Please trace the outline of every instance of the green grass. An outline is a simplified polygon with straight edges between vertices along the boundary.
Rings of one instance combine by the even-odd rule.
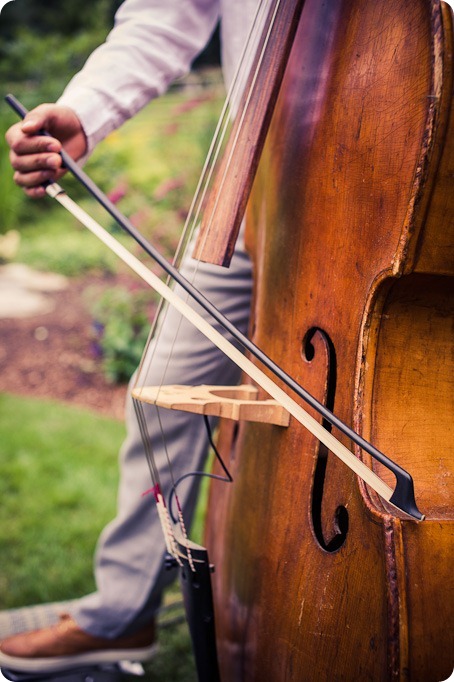
[[[0,549],[2,558],[0,576],[0,607],[4,608],[76,597],[91,591],[94,587],[91,569],[93,552],[99,531],[114,516],[117,481],[117,454],[125,429],[120,423],[94,415],[89,412],[52,402],[0,395],[0,431],[1,435],[0,476]]]
[[[197,678],[195,670],[195,666],[192,653],[189,632],[186,623],[184,622],[159,630],[159,648],[157,654],[150,663],[145,666],[146,674],[144,678],[148,682],[197,682]]]
[[[49,401],[0,394],[0,430],[1,436],[0,465],[0,546],[1,557],[0,580],[0,609],[13,608],[31,604],[72,599],[90,592],[95,588],[92,570],[94,548],[100,531],[115,513],[118,471],[116,454],[124,436],[124,426],[117,421],[98,416],[86,410]],[[185,621],[159,628],[159,650],[152,663],[146,666],[146,681],[190,682],[196,679],[188,629]],[[204,484],[191,538],[201,540],[207,486]],[[180,602],[179,588],[176,583],[165,595],[165,604]],[[176,612],[182,614],[181,606]]]

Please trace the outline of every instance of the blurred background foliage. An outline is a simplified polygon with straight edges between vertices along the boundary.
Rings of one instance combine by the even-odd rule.
[[[150,317],[149,312],[151,292],[129,285],[122,264],[53,200],[32,201],[14,184],[4,134],[17,118],[3,101],[3,95],[11,91],[29,108],[58,98],[68,81],[82,66],[89,54],[104,40],[111,27],[120,0],[16,0],[5,5],[0,16],[0,261],[16,260],[40,270],[60,272],[93,285],[94,277],[111,282],[107,293],[87,294],[93,318],[106,333],[99,341],[106,358],[106,374],[110,380],[125,380],[139,359]],[[114,515],[116,475],[115,455],[123,435],[123,426],[69,406],[4,394],[0,396],[2,418],[0,425],[3,446],[0,461],[0,487],[4,501],[1,521],[0,548],[5,559],[0,574],[0,608],[78,596],[93,590],[91,567],[93,547],[102,525]],[[207,50],[197,59],[191,74],[104,141],[86,164],[86,171],[146,236],[170,258],[178,240],[216,124],[224,95],[218,64],[219,45],[217,33]],[[161,651],[148,669],[145,680],[194,680],[194,669],[186,626],[178,619],[175,626],[160,633]],[[61,185],[92,215],[127,243],[137,256],[144,257],[72,178],[65,176]],[[1,239],[11,233],[19,235],[18,248],[14,255],[2,256]],[[202,500],[197,525],[200,540],[204,505]],[[71,512],[72,525],[66,524],[64,510]],[[52,538],[52,556],[46,537]],[[30,485],[32,493],[20,487]],[[89,444],[82,440],[89,434]],[[47,536],[39,535],[44,527]]]
[[[24,103],[28,106],[35,105],[46,100],[52,101],[59,95],[71,76],[79,70],[93,49],[103,42],[114,21],[115,12],[121,4],[121,0],[49,0],[43,2],[36,0],[16,0],[6,4],[0,14],[0,82],[7,84],[27,81],[34,85]],[[195,68],[219,63],[219,37],[217,31],[211,42],[194,63]]]
[[[26,106],[46,100],[53,101],[71,76],[80,68],[92,50],[103,41],[113,22],[115,12],[120,3],[115,0],[67,0],[63,3],[56,0],[48,0],[44,3],[33,0],[18,0],[7,3],[0,15],[0,80],[5,84],[22,82],[26,81],[33,84]],[[33,91],[38,99],[33,103]]]
[[[24,105],[29,109],[43,102],[56,101],[73,75],[80,70],[90,53],[103,42],[113,24],[116,11],[121,0],[67,0],[63,3],[56,0],[48,0],[44,3],[37,0],[16,0],[6,4],[0,13],[0,81],[4,95],[10,91],[20,98]],[[0,235],[30,218],[29,204],[14,188],[8,158],[8,150],[2,133],[18,119],[0,99],[0,176],[2,180],[0,190]],[[216,30],[211,42],[193,64],[193,76],[188,85],[195,87],[213,86],[213,79],[219,83],[219,71],[215,68],[219,63],[219,36]],[[104,149],[96,154],[101,184],[107,174],[113,185],[120,169],[126,165],[130,145],[113,144],[108,151]],[[218,110],[213,108],[214,118],[211,125],[206,119],[199,121],[199,131],[208,141]],[[147,162],[140,148],[130,150],[140,156],[140,162],[134,170],[128,169],[135,177],[140,176]],[[205,141],[197,138],[191,148],[191,154],[196,144],[201,151],[207,148]],[[181,96],[181,101],[201,94],[186,89],[186,94]],[[186,121],[188,139],[197,134],[194,128]],[[148,176],[143,179],[142,187],[149,193],[154,188],[144,184],[149,180]],[[167,118],[172,115],[172,104],[168,103],[164,114]],[[176,84],[173,90],[180,90],[188,84],[183,81]],[[74,183],[71,189],[79,197],[81,192]],[[149,119],[151,137],[153,134],[153,115]],[[142,128],[140,132],[142,143],[147,132]],[[194,162],[201,168],[200,154]],[[160,111],[158,107],[155,120],[159,123]],[[159,160],[160,149],[153,160]],[[40,210],[35,202],[33,212]],[[161,167],[158,172],[162,171],[165,179],[165,168]],[[170,134],[170,127],[163,133]],[[171,168],[168,177],[173,177]]]
[[[34,28],[37,33],[43,34],[54,32],[64,35],[72,35],[76,32],[88,30],[94,26],[106,26],[111,24],[116,10],[121,5],[121,0],[67,0],[63,3],[59,0],[48,0],[44,3],[33,0],[20,0],[10,4],[1,13],[5,24],[0,27],[0,35],[10,38],[14,36],[15,30],[20,25],[26,25]]]
[[[168,257],[172,257],[185,221],[217,120],[224,94],[219,67],[219,37],[216,31],[210,45],[195,61],[191,74],[175,84],[165,96],[153,102],[134,118],[100,144],[86,164],[86,171],[132,221],[138,229]],[[67,0],[63,3],[53,0],[43,3],[36,0],[16,0],[6,4],[0,14],[0,79],[4,94],[11,91],[30,109],[43,102],[56,100],[72,76],[80,69],[91,52],[104,40],[112,25],[119,0]],[[71,277],[122,272],[122,267],[114,256],[57,204],[49,199],[32,201],[14,185],[4,133],[18,119],[0,99],[0,263],[2,259],[2,235],[13,233],[18,246],[15,259],[39,270],[58,272]],[[66,176],[62,182],[69,195],[105,226],[113,231],[139,258],[144,256],[72,177]],[[100,340],[106,353],[119,352],[113,362],[131,368],[140,358],[143,330],[137,328],[135,313],[130,320],[121,317],[116,327],[129,325],[140,340],[131,357],[124,358],[124,342],[119,339],[117,350],[113,338]],[[111,364],[106,362],[106,373],[112,381]],[[116,318],[119,306],[113,305],[110,313]],[[125,372],[118,372],[118,380],[126,380]]]

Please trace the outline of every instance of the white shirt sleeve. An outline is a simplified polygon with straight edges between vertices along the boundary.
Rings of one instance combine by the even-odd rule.
[[[93,52],[82,70],[70,81],[58,103],[71,107],[79,116],[87,138],[89,154],[99,141],[133,115],[151,100],[164,92],[172,81],[187,73],[193,60],[207,43],[217,23],[219,12],[217,0],[125,0],[116,14],[114,27],[103,44]]]

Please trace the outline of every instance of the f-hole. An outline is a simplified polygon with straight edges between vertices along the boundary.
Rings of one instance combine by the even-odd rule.
[[[347,535],[349,522],[347,509],[341,505],[334,511],[333,528],[334,534],[328,542],[323,535],[322,512],[326,471],[328,456],[328,449],[324,444],[319,442],[317,457],[314,474],[311,511],[313,528],[318,542],[325,551],[333,552],[339,549],[344,543]],[[316,350],[313,344],[314,335],[319,334],[323,339],[328,357],[326,399],[325,403],[328,410],[333,411],[335,398],[337,373],[336,356],[334,345],[328,334],[321,329],[313,326],[306,334],[303,341],[302,350],[304,359],[309,363],[314,359]],[[323,427],[331,432],[332,427],[327,421],[323,420]]]

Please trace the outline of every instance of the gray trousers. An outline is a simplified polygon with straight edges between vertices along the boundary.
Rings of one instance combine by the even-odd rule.
[[[163,588],[174,578],[174,572],[166,571],[163,565],[165,544],[152,495],[141,496],[143,492],[151,487],[150,474],[132,402],[128,397],[127,412],[127,437],[120,453],[120,477],[117,516],[102,532],[97,548],[95,572],[97,591],[73,603],[71,613],[80,627],[94,635],[112,638],[132,632],[150,621],[159,605]],[[238,383],[240,376],[238,368],[176,311],[169,309],[154,342],[150,346],[147,354],[153,353],[153,360],[148,369],[146,378],[148,385],[171,384],[208,384],[229,385]],[[243,333],[247,332],[252,282],[251,265],[241,238],[229,269],[198,263],[194,283],[215,306]],[[208,448],[207,434],[201,417],[187,413],[161,409],[159,414],[175,479],[185,473],[203,468]],[[155,406],[146,405],[145,412],[150,436],[163,490],[168,494],[170,487],[167,459]],[[179,496],[183,509],[186,526],[190,525],[196,502],[199,477],[192,477]],[[183,273],[191,282],[196,264],[188,258],[182,268]],[[218,324],[196,305],[190,303],[221,331]],[[172,360],[168,364],[169,348]],[[174,339],[176,328],[179,335]]]

